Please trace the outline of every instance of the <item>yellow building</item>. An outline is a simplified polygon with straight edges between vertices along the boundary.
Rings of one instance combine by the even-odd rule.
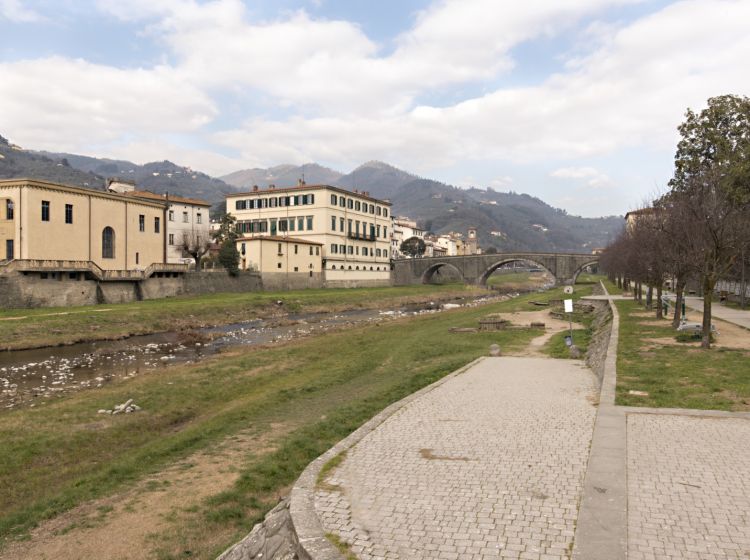
[[[240,255],[240,269],[260,271],[264,289],[281,289],[322,287],[322,243],[294,237],[270,236],[256,236],[237,238],[237,249]]]
[[[116,194],[30,179],[0,179],[0,260],[33,261],[61,261],[93,264],[104,271],[140,271],[153,264],[165,262],[165,203],[137,199]],[[35,269],[46,266],[52,270],[56,265],[52,262],[45,265],[39,264]],[[68,266],[59,265],[65,270]]]
[[[292,237],[321,244],[323,280],[327,286],[366,285],[384,285],[390,283],[390,240],[391,226],[390,203],[370,197],[368,193],[347,190],[327,185],[307,185],[301,182],[297,187],[254,189],[250,192],[227,195],[227,211],[237,219],[237,232],[247,238],[263,236]],[[261,273],[268,272],[261,267]],[[277,261],[270,266],[278,266]]]

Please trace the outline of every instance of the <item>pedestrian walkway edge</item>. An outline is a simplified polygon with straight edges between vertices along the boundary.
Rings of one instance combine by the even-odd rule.
[[[411,402],[464,372],[483,360],[493,358],[481,357],[412,394],[390,405],[308,465],[292,487],[290,502],[290,512],[293,526],[299,542],[298,556],[302,560],[345,560],[344,556],[328,539],[314,508],[314,497],[318,475],[325,464],[332,459],[355,445],[390,417]]]
[[[627,556],[627,486],[626,463],[626,434],[625,413],[623,409],[615,406],[617,356],[619,333],[619,314],[611,296],[608,300],[612,315],[612,324],[605,362],[598,409],[577,523],[573,554],[574,560],[624,560]],[[608,294],[605,285],[600,282],[604,293]]]

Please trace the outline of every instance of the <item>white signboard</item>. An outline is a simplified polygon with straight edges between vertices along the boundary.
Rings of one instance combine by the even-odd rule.
[[[564,311],[567,313],[572,313],[573,311],[573,300],[571,299],[565,299],[564,302]]]

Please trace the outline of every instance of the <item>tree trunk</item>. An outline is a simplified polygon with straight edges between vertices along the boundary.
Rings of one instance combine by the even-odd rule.
[[[681,320],[681,314],[682,304],[684,297],[684,293],[686,282],[681,280],[677,280],[675,284],[676,294],[675,306],[674,315],[672,323],[673,329],[679,327]]]
[[[646,306],[648,310],[652,309],[653,305],[653,288],[654,287],[649,284],[647,288],[646,302]]]
[[[643,286],[641,282],[639,280],[636,287],[638,295],[638,302],[643,305]]]
[[[703,312],[702,335],[702,340],[701,347],[708,349],[711,347],[711,333],[712,305],[713,289],[717,280],[709,276],[704,276],[703,281],[703,295],[704,301]]]
[[[657,291],[656,296],[657,296],[656,315],[656,319],[663,319],[663,304],[662,300],[663,292],[662,285],[658,283],[657,287]]]

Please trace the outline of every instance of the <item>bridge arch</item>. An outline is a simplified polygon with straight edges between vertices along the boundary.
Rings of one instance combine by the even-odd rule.
[[[423,284],[429,284],[436,274],[439,275],[440,271],[443,267],[447,267],[456,272],[456,273],[461,279],[465,279],[464,275],[460,269],[452,263],[446,262],[439,262],[433,264],[426,269],[422,275],[421,279]]]
[[[598,259],[593,259],[589,262],[586,263],[582,265],[577,268],[573,275],[572,282],[574,285],[576,282],[578,277],[583,270],[588,267],[595,264],[598,265],[599,263],[599,259],[597,258]]]
[[[516,262],[529,263],[539,267],[552,277],[557,284],[558,280],[556,275],[543,264],[535,260],[528,258],[523,258],[514,257],[510,258],[503,258],[495,262],[483,271],[478,279],[477,283],[482,286],[486,286],[489,278],[496,270],[506,264]]]

